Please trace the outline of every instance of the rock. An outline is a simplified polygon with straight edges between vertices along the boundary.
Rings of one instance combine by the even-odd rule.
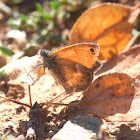
[[[26,39],[26,35],[25,31],[16,30],[12,30],[8,32],[7,35],[8,38],[12,38],[21,40],[25,40]]]
[[[75,117],[66,123],[60,131],[53,136],[52,140],[67,140],[65,139],[70,140],[90,140],[97,139],[97,137],[100,127],[103,123],[103,121],[99,118],[91,116],[81,116],[79,115]]]
[[[134,130],[131,129],[131,127],[125,124],[122,124],[119,128],[120,130],[118,134],[116,134],[116,139],[119,140],[125,140],[123,139],[128,140],[139,140],[140,138],[140,128],[138,131]]]
[[[19,127],[21,131],[21,132],[25,134],[27,132],[28,126],[28,121],[22,121],[20,122],[19,123]]]
[[[6,128],[13,128],[14,125],[12,121],[9,121],[4,124],[2,125]]]
[[[21,134],[22,135],[20,135],[14,140],[25,140],[25,136]]]

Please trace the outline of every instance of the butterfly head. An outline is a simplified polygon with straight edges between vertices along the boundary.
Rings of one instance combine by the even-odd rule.
[[[44,49],[40,49],[38,52],[38,56],[39,54],[43,61],[43,66],[46,67],[48,66],[48,63],[50,59],[50,51]]]
[[[46,58],[49,57],[50,51],[44,49],[40,49],[38,52],[38,56],[39,54],[42,58]]]

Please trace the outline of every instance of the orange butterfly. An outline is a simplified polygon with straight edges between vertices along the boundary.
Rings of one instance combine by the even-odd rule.
[[[68,45],[57,49],[52,51],[48,51],[43,49],[40,49],[38,53],[41,57],[43,61],[43,65],[44,69],[47,67],[51,74],[57,82],[63,86],[67,93],[77,92],[86,90],[90,84],[92,82],[94,73],[102,66],[102,64],[97,58],[97,57],[99,54],[100,46],[99,48],[99,43],[94,41],[89,41],[85,42],[80,42]]]

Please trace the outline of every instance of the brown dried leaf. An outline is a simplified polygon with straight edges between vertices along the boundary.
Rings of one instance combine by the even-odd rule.
[[[38,58],[40,57],[38,56],[34,56],[32,57],[25,57],[19,60],[17,60],[7,65],[0,69],[0,71],[4,71],[8,76],[11,80],[18,80],[22,82],[26,82],[28,85],[32,85],[35,80],[40,76],[40,73],[41,65],[38,65],[42,63],[42,60]]]
[[[78,19],[72,28],[70,36],[70,41],[71,43],[81,41],[99,41],[100,43],[100,53],[99,58],[100,60],[107,59],[111,58],[114,54],[116,54],[124,49],[126,46],[131,37],[131,32],[136,19],[140,11],[139,6],[140,8],[140,4],[136,5],[135,7],[131,7],[117,4],[111,4],[108,3],[104,4],[100,4],[85,11]]]
[[[109,121],[131,121],[139,117],[140,117],[140,102],[139,98],[140,94],[139,88],[140,90],[140,82],[132,78],[126,74],[116,73],[111,73],[113,74],[104,75],[95,80],[89,87],[82,99],[80,103],[81,108],[87,113],[97,116]]]
[[[140,71],[139,73],[140,69],[140,45],[135,45],[137,46],[134,46],[128,50],[119,54],[116,55],[111,58],[113,59],[111,59],[105,63],[104,64],[102,68],[96,73],[97,75],[110,73],[111,72],[119,72],[126,73],[130,76],[134,78],[138,77],[139,75],[140,77]]]

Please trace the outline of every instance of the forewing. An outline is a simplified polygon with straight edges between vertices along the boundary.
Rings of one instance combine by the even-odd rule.
[[[93,72],[95,68],[96,69],[101,66],[101,64],[98,59],[97,58],[98,54],[99,55],[100,46],[99,48],[99,43],[94,41],[90,41],[86,42],[82,42],[76,43],[60,48],[53,51],[52,51],[51,55],[56,56],[59,58],[67,59],[72,61],[75,62],[76,62],[88,68],[93,70]],[[100,65],[96,63],[98,60],[98,63],[100,63]]]

